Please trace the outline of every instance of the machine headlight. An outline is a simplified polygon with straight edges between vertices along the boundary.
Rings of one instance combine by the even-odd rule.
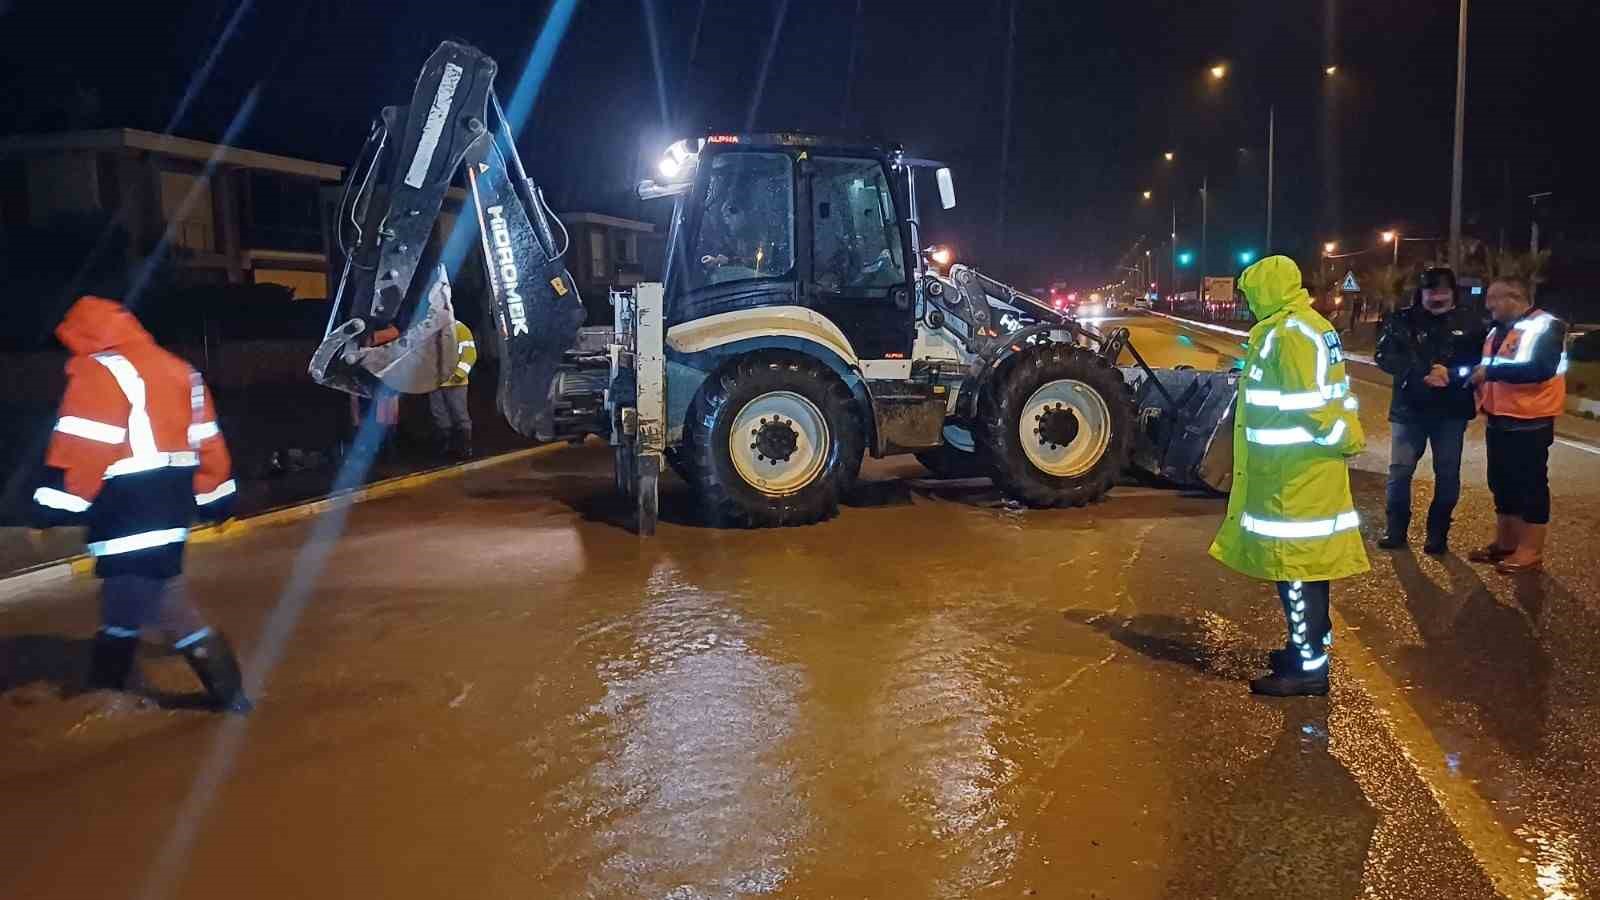
[[[705,144],[702,138],[691,145],[690,140],[680,140],[669,146],[658,164],[658,171],[665,179],[674,180],[689,177],[698,161],[698,151]]]

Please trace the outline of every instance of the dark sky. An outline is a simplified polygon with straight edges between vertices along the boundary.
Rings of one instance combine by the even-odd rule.
[[[866,132],[955,165],[960,207],[933,224],[935,235],[994,273],[1033,285],[1055,277],[1096,284],[1142,234],[1148,247],[1166,239],[1176,190],[1181,247],[1198,249],[1199,182],[1211,182],[1211,268],[1220,274],[1238,249],[1263,250],[1267,108],[1278,113],[1276,246],[1310,256],[1323,239],[1373,243],[1378,228],[1396,225],[1411,235],[1443,235],[1448,219],[1456,0],[1016,0],[1014,99],[1007,129],[1004,83],[1010,0],[859,0],[839,0],[581,0],[521,141],[530,171],[559,207],[635,211],[623,194],[674,133],[745,125],[758,92],[757,127]],[[546,2],[254,0],[174,131],[212,141],[226,133],[253,88],[259,98],[235,142],[248,147],[343,163],[354,153],[379,105],[404,101],[422,61],[442,37],[475,42],[501,61],[501,93],[509,94],[545,19]],[[1468,119],[1467,229],[1493,241],[1504,226],[1525,243],[1527,193],[1552,189],[1565,221],[1581,225],[1597,197],[1590,126],[1600,5],[1579,0],[1472,0]],[[79,5],[31,0],[0,0],[0,120],[21,131],[112,124],[158,129],[166,125],[238,6],[238,0]],[[662,70],[653,63],[644,10],[655,8]],[[1219,59],[1231,67],[1221,88],[1208,84],[1205,68]],[[765,61],[779,8],[786,10],[770,64]],[[1175,171],[1160,161],[1166,148],[1180,154]],[[1332,82],[1321,71],[1331,62],[1341,68]]]

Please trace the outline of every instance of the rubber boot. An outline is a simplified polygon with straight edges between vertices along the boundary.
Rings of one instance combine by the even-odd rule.
[[[1544,524],[1535,524],[1520,522],[1517,529],[1518,541],[1516,550],[1496,564],[1496,571],[1505,574],[1515,574],[1539,571],[1542,567],[1542,561],[1548,526]]]
[[[1513,553],[1518,544],[1518,527],[1520,520],[1510,515],[1496,514],[1496,537],[1488,546],[1469,552],[1468,561],[1480,563],[1497,563]]]
[[[1327,675],[1331,634],[1328,604],[1328,586],[1326,582],[1309,583],[1297,582],[1279,584],[1280,601],[1283,605],[1289,636],[1289,648],[1271,653],[1272,672],[1250,682],[1252,692],[1260,695],[1277,696],[1325,695],[1328,691]]]
[[[1424,552],[1431,555],[1441,555],[1448,552],[1448,537],[1451,525],[1451,515],[1447,512],[1438,512],[1430,509],[1428,518],[1426,539],[1423,548]]]
[[[218,708],[224,711],[244,714],[250,712],[253,705],[244,692],[242,675],[235,655],[226,637],[209,629],[203,629],[177,642],[176,646],[181,652]]]
[[[130,690],[135,683],[134,673],[139,642],[138,634],[127,635],[109,634],[103,627],[95,636],[87,685],[89,690],[108,690],[121,691]]]
[[[453,431],[451,435],[451,457],[457,461],[464,461],[470,459],[472,455],[470,432],[458,429]]]

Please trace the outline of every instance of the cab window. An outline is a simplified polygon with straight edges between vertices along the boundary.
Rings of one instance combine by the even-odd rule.
[[[738,281],[785,276],[794,265],[794,218],[793,163],[787,155],[776,153],[721,153],[710,158],[701,219],[688,263],[690,289]]]
[[[878,161],[870,159],[816,157],[812,166],[813,269],[815,282],[822,290],[841,293],[881,291],[905,282],[905,267],[893,195],[884,169]]]

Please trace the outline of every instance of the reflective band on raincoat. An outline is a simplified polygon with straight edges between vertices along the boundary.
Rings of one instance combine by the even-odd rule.
[[[211,491],[201,494],[195,494],[196,505],[206,505],[236,493],[236,482],[230,478]]]
[[[1346,429],[1343,419],[1336,421],[1325,436],[1315,437],[1302,426],[1270,429],[1246,428],[1246,438],[1249,442],[1267,446],[1283,446],[1312,443],[1328,446],[1337,446]]]
[[[68,492],[49,487],[39,487],[33,494],[34,501],[43,506],[68,512],[79,513],[87,511],[91,505],[89,501]]]
[[[1283,411],[1297,411],[1321,408],[1327,401],[1321,392],[1308,392],[1286,393],[1275,390],[1250,388],[1245,391],[1246,402],[1251,405],[1277,408]]]
[[[105,470],[104,478],[109,479],[119,476],[144,472],[167,467],[195,467],[199,465],[198,454],[187,451],[177,452],[158,452],[143,456],[128,457],[111,464]]]
[[[150,531],[117,538],[89,543],[87,547],[89,554],[98,557],[109,556],[155,548],[187,540],[188,528],[171,528]]]
[[[218,424],[213,421],[190,425],[187,432],[188,439],[191,445],[196,445],[208,439],[218,436],[220,432]]]
[[[1240,525],[1245,531],[1265,537],[1280,539],[1301,539],[1331,536],[1336,533],[1359,527],[1358,515],[1354,510],[1339,514],[1336,518],[1301,521],[1285,521],[1259,518],[1243,512],[1240,517]]]
[[[107,444],[121,444],[126,438],[126,429],[111,424],[74,416],[62,416],[55,425],[55,431]]]

